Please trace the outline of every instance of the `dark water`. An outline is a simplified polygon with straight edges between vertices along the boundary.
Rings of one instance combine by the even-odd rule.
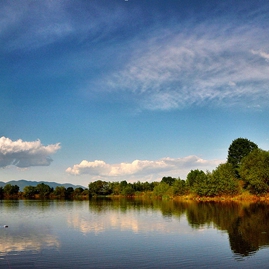
[[[160,201],[152,201],[117,199],[98,199],[86,201],[0,201],[0,268],[167,268],[269,268],[269,212],[267,204],[207,203]],[[6,223],[9,227],[3,228]]]

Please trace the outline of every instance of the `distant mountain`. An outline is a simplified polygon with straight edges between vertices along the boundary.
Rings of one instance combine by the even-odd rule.
[[[27,186],[36,186],[41,183],[42,183],[46,184],[55,189],[58,186],[64,186],[65,188],[72,187],[75,189],[75,188],[82,187],[84,190],[85,188],[86,187],[79,185],[75,185],[68,183],[61,184],[59,183],[54,182],[40,181],[36,181],[18,180],[19,181],[11,180],[13,181],[5,182],[1,182],[0,180],[0,187],[4,187],[7,184],[16,185],[20,187],[20,191],[23,191],[24,187]]]

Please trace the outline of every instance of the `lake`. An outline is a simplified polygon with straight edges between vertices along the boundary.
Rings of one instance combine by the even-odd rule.
[[[0,201],[0,268],[137,268],[269,268],[269,215],[268,204],[260,203],[240,203],[188,202],[129,199],[114,199],[105,198],[86,201],[64,201],[4,200]],[[8,224],[8,229],[2,226]]]

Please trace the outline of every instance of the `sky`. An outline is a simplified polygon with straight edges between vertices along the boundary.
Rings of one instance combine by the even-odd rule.
[[[110,181],[145,182],[160,181],[163,176],[170,176],[185,179],[190,170],[198,169],[211,171],[226,160],[229,146],[233,140],[240,137],[249,139],[265,150],[269,150],[269,1],[164,0],[25,0],[0,0],[0,181],[20,180],[45,181],[77,184],[87,187],[89,183],[98,180]]]

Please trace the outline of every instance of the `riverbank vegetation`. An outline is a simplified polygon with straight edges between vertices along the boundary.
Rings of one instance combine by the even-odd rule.
[[[163,198],[175,198],[207,200],[214,200],[233,199],[246,200],[269,199],[269,152],[261,149],[253,142],[245,138],[238,138],[232,142],[228,150],[227,162],[221,164],[212,171],[192,170],[188,173],[186,180],[175,178],[169,176],[165,177],[159,182],[154,182],[150,183],[146,182],[127,183],[126,181],[114,182],[97,181],[89,184],[89,195],[93,196],[104,195],[144,196]]]
[[[88,199],[88,190],[80,187],[75,189],[71,187],[66,188],[62,186],[58,186],[54,189],[49,186],[49,185],[42,183],[41,183],[36,186],[28,186],[24,187],[23,192],[19,192],[19,187],[16,185],[7,184],[3,187],[0,187],[0,198],[9,199]]]
[[[58,186],[54,189],[47,184],[41,183],[36,186],[26,186],[21,193],[19,187],[8,184],[0,188],[0,198],[5,198],[46,199],[86,199],[90,197],[103,196],[111,196],[140,197],[168,199],[185,199],[208,200],[224,200],[228,199],[239,200],[269,200],[269,152],[261,149],[253,142],[245,138],[240,138],[233,140],[228,150],[228,154],[226,163],[222,163],[212,171],[204,171],[196,169],[189,172],[185,180],[168,176],[163,177],[160,182],[139,182],[129,183],[125,180],[118,182],[97,181],[89,183],[89,189],[78,188],[74,189],[72,187],[66,188],[62,186]]]

